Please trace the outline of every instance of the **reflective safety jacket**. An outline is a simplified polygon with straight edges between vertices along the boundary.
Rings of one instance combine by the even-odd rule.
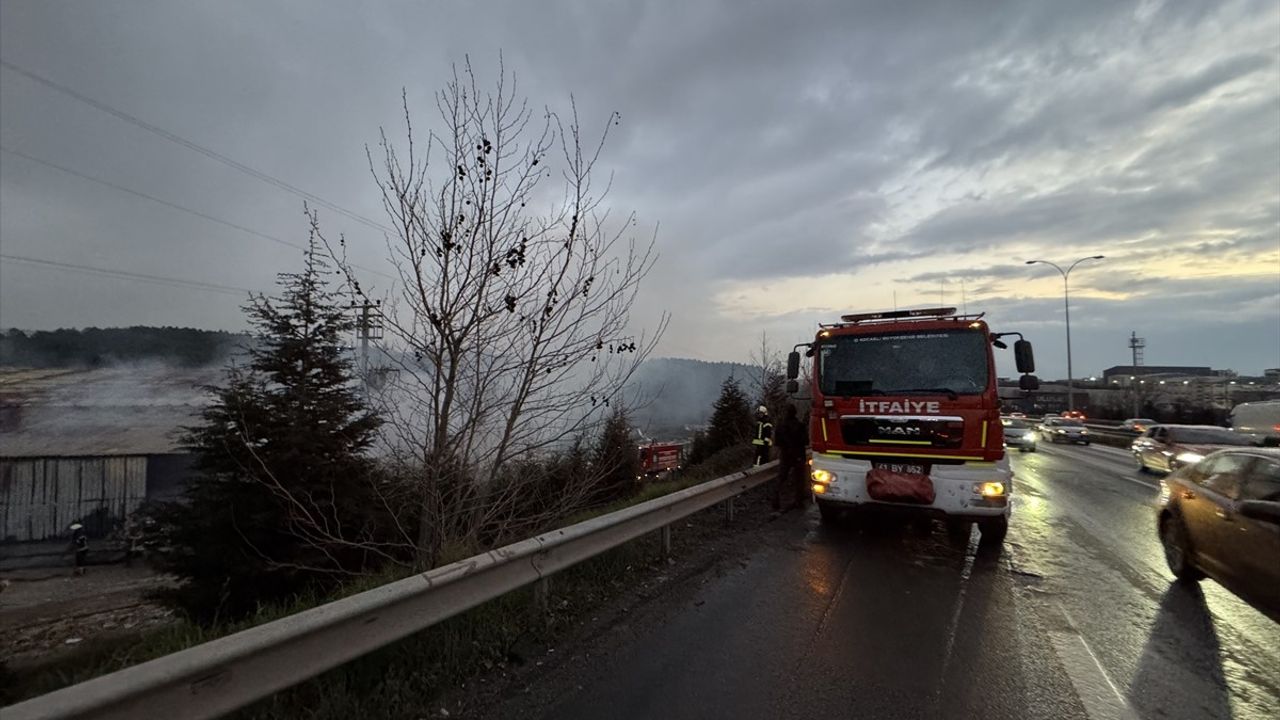
[[[773,441],[773,425],[769,422],[767,418],[761,418],[757,420],[755,434],[752,440],[752,445],[760,445],[771,446]]]

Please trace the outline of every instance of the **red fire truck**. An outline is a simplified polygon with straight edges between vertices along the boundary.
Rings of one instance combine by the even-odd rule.
[[[654,477],[663,473],[677,470],[682,466],[683,445],[679,443],[665,443],[651,442],[639,448],[641,470],[644,477]]]
[[[788,359],[789,390],[796,391],[801,347],[811,359],[812,405],[810,419],[812,453],[812,492],[826,522],[849,510],[893,510],[911,515],[923,513],[947,520],[951,528],[967,536],[973,522],[979,523],[982,544],[1000,544],[1007,530],[1013,484],[1009,461],[1004,452],[993,348],[1007,348],[1001,337],[1018,335],[1013,351],[1024,391],[1038,388],[1031,345],[1017,333],[992,333],[980,315],[957,315],[954,307],[845,315],[839,323],[821,325],[814,342],[797,346]]]

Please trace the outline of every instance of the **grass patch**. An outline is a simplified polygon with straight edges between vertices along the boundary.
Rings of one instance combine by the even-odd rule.
[[[652,566],[660,557],[657,538],[650,536],[623,545],[554,575],[550,613],[535,611],[531,587],[521,588],[234,713],[232,717],[261,720],[305,717],[316,720],[362,717],[422,717],[437,709],[434,702],[442,693],[487,670],[528,661],[526,648],[551,640],[581,617],[628,586],[632,575]],[[283,605],[264,607],[244,621],[205,628],[183,620],[135,637],[90,639],[74,653],[37,666],[7,670],[0,664],[0,703],[10,704],[187,648],[411,575],[411,571],[397,570],[355,579],[330,597],[306,596]],[[672,480],[650,483],[633,497],[568,518],[567,525],[650,500],[748,467],[750,448],[727,450]]]
[[[367,590],[406,576],[408,572],[384,572],[354,579],[330,596],[303,595],[290,602],[260,607],[251,617],[232,623],[204,626],[180,619],[171,624],[133,635],[90,638],[75,650],[44,663],[12,668],[0,667],[0,675],[6,682],[0,684],[0,704],[9,704],[53,691],[262,624],[285,617],[333,600]]]
[[[317,720],[346,720],[351,717],[418,718],[438,713],[440,695],[489,670],[537,661],[532,653],[561,634],[582,615],[606,601],[627,584],[631,572],[648,567],[658,559],[658,545],[654,538],[645,538],[602,554],[554,576],[551,609],[546,615],[535,609],[531,587],[521,588],[239,711],[232,716],[244,720],[282,720],[301,717]]]

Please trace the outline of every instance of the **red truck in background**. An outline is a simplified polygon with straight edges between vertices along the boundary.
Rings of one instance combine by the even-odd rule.
[[[956,315],[955,308],[924,309],[844,315],[839,323],[821,325],[814,342],[802,345],[811,359],[812,401],[810,419],[812,490],[824,521],[848,511],[880,510],[938,517],[967,537],[972,523],[979,523],[982,545],[1001,544],[1007,530],[1013,486],[1009,460],[1005,455],[993,348],[1007,348],[1001,337],[1021,333],[992,333],[980,315]],[[1038,389],[1030,342],[1020,338],[1013,347],[1023,390]],[[788,391],[798,390],[800,352],[792,352],[788,359]]]
[[[683,463],[684,447],[682,443],[668,443],[650,442],[639,447],[641,471],[644,477],[649,478],[680,469]]]

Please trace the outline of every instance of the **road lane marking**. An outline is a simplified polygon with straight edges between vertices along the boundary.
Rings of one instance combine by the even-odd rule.
[[[1149,482],[1132,477],[1117,474],[1114,477],[1136,484],[1148,489],[1159,490],[1159,483],[1153,482]]]
[[[939,675],[940,679],[935,694],[935,703],[940,705],[949,667],[952,657],[960,619],[965,603],[965,598],[977,553],[980,533],[977,523],[971,523],[969,539],[966,549],[965,558],[961,571],[960,579],[961,583],[953,613],[948,624],[947,637],[943,661]]]
[[[1131,455],[1131,451],[1116,447],[1096,444],[1091,444],[1089,447],[1095,451],[1100,451],[1104,454],[1122,455],[1127,457]]]
[[[1092,650],[1062,603],[1056,603],[1070,631],[1052,630],[1048,632],[1052,644],[1090,720],[1137,720],[1137,716],[1127,702],[1124,696],[1109,676],[1096,655]]]

